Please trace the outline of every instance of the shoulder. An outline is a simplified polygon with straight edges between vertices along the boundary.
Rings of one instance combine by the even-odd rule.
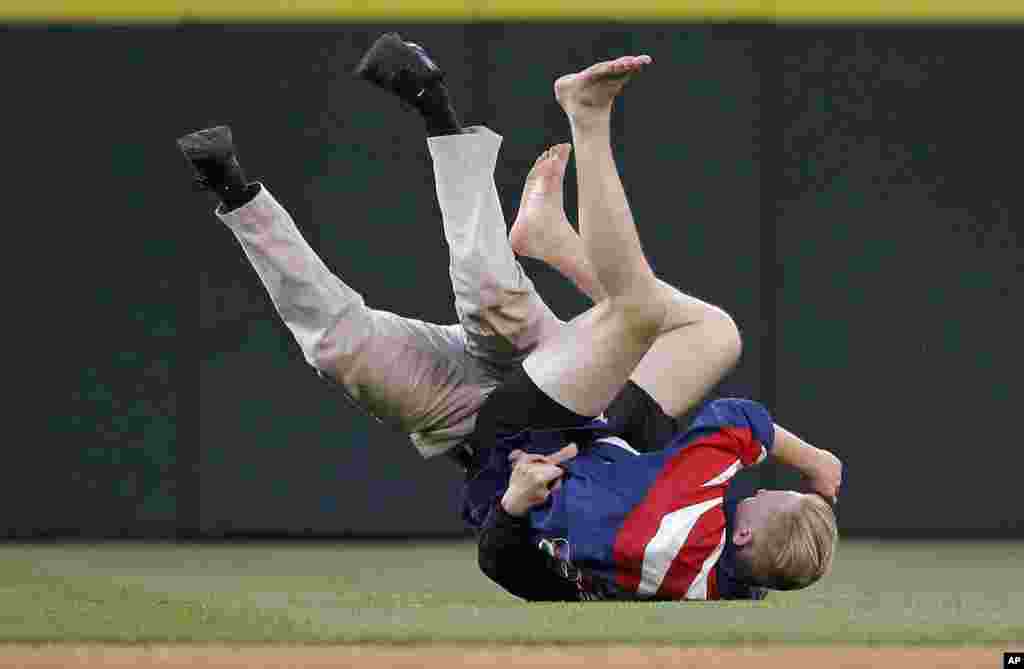
[[[712,400],[704,404],[697,414],[691,427],[704,426],[746,426],[754,422],[770,416],[767,408],[761,403],[750,399],[729,397]]]

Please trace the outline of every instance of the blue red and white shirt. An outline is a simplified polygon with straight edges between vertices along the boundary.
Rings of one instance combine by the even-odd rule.
[[[705,404],[687,430],[675,436],[662,450],[639,454],[615,434],[615,426],[597,420],[584,429],[520,434],[501,441],[484,470],[467,489],[466,519],[482,528],[479,557],[485,572],[516,595],[535,600],[651,599],[668,600],[761,599],[764,590],[745,584],[736,574],[730,537],[732,513],[736,500],[726,500],[729,483],[741,469],[764,460],[773,445],[774,426],[767,410],[753,400],[720,399]],[[530,452],[551,452],[574,440],[582,448],[579,456],[563,464],[568,474],[546,503],[519,520],[506,516],[497,502],[508,482],[507,453],[515,447]]]

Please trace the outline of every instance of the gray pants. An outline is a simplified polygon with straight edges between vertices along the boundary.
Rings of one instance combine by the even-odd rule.
[[[502,137],[479,126],[464,134],[428,138],[444,232],[450,251],[450,271],[459,325],[437,325],[366,307],[363,297],[330,271],[304,239],[288,213],[265,188],[251,203],[219,217],[234,233],[270,295],[276,309],[298,343],[308,363],[341,384],[352,399],[371,415],[408,433],[423,457],[433,457],[464,441],[474,429],[477,410],[507,371],[520,363],[541,340],[552,335],[563,325],[542,300],[516,260],[507,240],[507,229],[493,176]]]

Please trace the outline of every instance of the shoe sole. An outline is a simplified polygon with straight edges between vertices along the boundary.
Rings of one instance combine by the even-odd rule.
[[[354,76],[363,79],[380,86],[389,86],[390,82],[402,71],[413,71],[416,77],[427,83],[443,78],[443,73],[424,51],[422,55],[403,41],[398,33],[385,33],[379,37],[364,55],[353,71]]]
[[[182,152],[191,160],[219,157],[227,157],[235,153],[231,130],[229,126],[218,126],[191,133],[179,138],[177,143]]]

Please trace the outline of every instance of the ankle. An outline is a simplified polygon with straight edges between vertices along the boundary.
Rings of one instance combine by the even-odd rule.
[[[566,113],[574,136],[578,134],[585,135],[599,135],[610,134],[611,118],[611,109],[590,108],[583,110],[575,110]]]
[[[216,191],[218,196],[221,200],[221,209],[223,213],[228,213],[242,207],[250,202],[261,192],[262,188],[259,183],[252,183],[238,187],[234,186],[225,187]]]
[[[449,92],[443,82],[437,81],[428,86],[416,102],[417,109],[426,122],[428,136],[454,135],[463,133],[463,126],[453,105]]]

